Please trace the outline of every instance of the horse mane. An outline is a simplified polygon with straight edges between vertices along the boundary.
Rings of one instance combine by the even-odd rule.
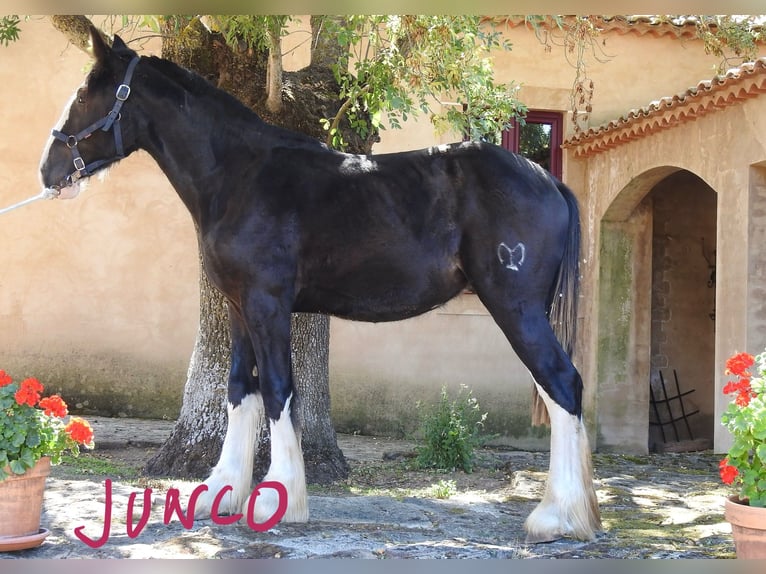
[[[270,124],[261,119],[257,113],[228,92],[214,85],[202,76],[195,72],[165,59],[154,56],[143,58],[153,69],[185,91],[195,96],[209,100],[224,108],[228,113],[256,123],[260,131],[271,134],[277,137],[284,143],[290,142],[302,146],[308,145],[321,147],[327,149],[326,145],[315,138],[307,135]]]

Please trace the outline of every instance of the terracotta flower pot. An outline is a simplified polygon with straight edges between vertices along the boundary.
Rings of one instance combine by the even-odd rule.
[[[766,559],[766,508],[758,507],[752,507],[735,496],[726,498],[725,505],[725,518],[731,525],[737,557],[743,559]]]
[[[46,478],[50,472],[50,458],[44,457],[38,461],[34,467],[22,475],[12,474],[4,480],[0,481],[0,551],[17,550],[34,547],[41,544],[49,530],[40,528],[40,522]],[[11,470],[6,468],[7,473]]]

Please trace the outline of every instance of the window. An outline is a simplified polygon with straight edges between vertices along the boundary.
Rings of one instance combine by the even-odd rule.
[[[512,129],[507,130],[502,133],[502,147],[519,154],[537,163],[546,169],[557,178],[562,179],[562,153],[561,149],[563,129],[563,117],[560,112],[536,111],[530,110],[527,114],[524,126],[514,120]]]

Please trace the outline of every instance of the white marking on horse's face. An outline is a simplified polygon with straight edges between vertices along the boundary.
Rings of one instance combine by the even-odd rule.
[[[525,245],[521,242],[517,243],[512,249],[503,242],[498,245],[497,252],[498,258],[501,264],[508,269],[518,272],[525,260],[526,250]]]
[[[76,89],[63,108],[61,115],[54,129],[61,132],[69,119],[70,111],[80,89],[84,88],[85,82]],[[78,181],[69,186],[61,189],[56,196],[61,199],[71,199],[77,197],[81,191],[85,189],[84,182]],[[42,188],[47,189],[46,184],[43,180],[43,171],[51,153],[51,149],[56,139],[50,134],[42,154],[40,164],[39,175]],[[70,173],[74,171],[74,166],[71,159],[68,167]],[[68,156],[71,158],[71,152]]]
[[[345,174],[364,173],[369,173],[377,171],[378,167],[377,163],[366,156],[358,155],[348,155],[342,162],[340,166],[340,172]]]

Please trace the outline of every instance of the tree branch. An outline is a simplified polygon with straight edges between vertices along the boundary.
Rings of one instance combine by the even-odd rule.
[[[267,96],[266,107],[273,113],[280,113],[282,106],[282,95],[283,73],[281,46],[281,26],[269,25],[267,27],[268,58],[267,79]]]
[[[327,137],[325,142],[328,147],[332,147],[332,138],[346,112],[352,104],[371,89],[371,85],[367,84],[354,96],[350,97],[341,105],[333,119],[333,121],[329,128]]]
[[[91,55],[90,34],[90,28],[93,24],[85,15],[51,15],[51,20],[53,27],[65,35],[74,46]],[[103,31],[99,30],[100,33],[107,45],[111,45],[112,41]]]

